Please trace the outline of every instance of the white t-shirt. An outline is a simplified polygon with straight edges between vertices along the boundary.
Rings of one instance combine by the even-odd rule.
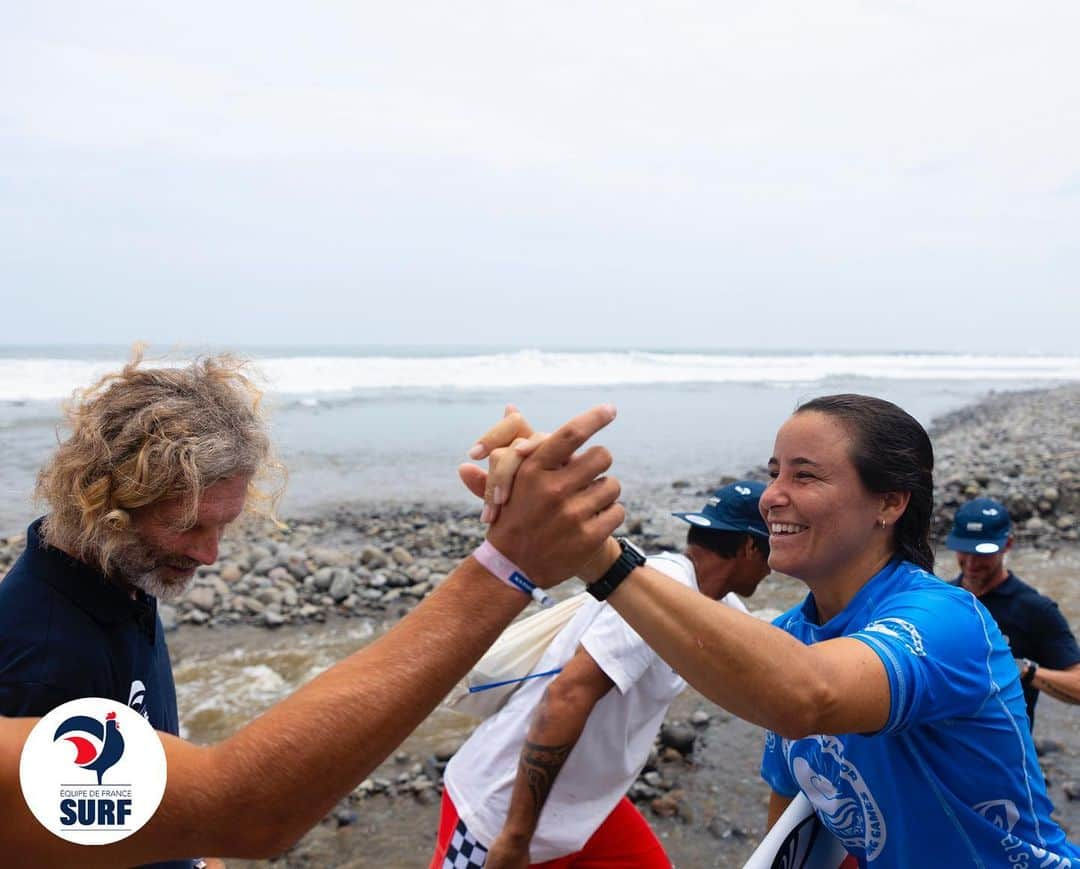
[[[594,707],[580,737],[558,775],[545,804],[530,846],[530,861],[539,863],[579,851],[629,788],[643,767],[669,705],[686,684],[611,607],[590,598],[552,641],[533,673],[564,666],[582,645],[615,685]],[[490,846],[503,827],[509,808],[521,750],[536,707],[551,679],[539,678],[524,682],[501,710],[483,722],[447,765],[444,781],[452,801],[471,832],[484,846]],[[666,553],[648,558],[648,565],[697,590],[693,564],[684,556]],[[731,593],[722,601],[744,612],[747,608]]]

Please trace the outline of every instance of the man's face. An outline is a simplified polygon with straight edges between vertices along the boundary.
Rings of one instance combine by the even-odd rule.
[[[752,596],[761,582],[770,572],[768,557],[751,544],[746,547],[736,558],[737,565],[730,582],[731,590],[742,597],[747,598]]]
[[[138,540],[116,556],[120,571],[130,583],[148,593],[165,600],[175,599],[188,587],[198,566],[213,564],[217,559],[219,542],[224,531],[243,511],[250,479],[250,475],[238,475],[218,481],[204,491],[194,525],[183,528],[184,505],[180,498],[167,498],[133,512],[133,524]]]
[[[1005,565],[1005,553],[1011,548],[1013,540],[1011,536],[999,552],[992,554],[984,554],[957,552],[957,560],[962,576],[962,586],[977,596],[987,592],[1006,578],[1007,572]]]
[[[760,583],[770,572],[767,558],[748,539],[733,558],[726,558],[700,545],[689,543],[685,552],[694,564],[699,591],[709,597],[717,600],[731,591],[745,598],[752,596]]]

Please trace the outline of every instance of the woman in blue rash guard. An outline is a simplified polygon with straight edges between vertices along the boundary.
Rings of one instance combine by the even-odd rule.
[[[800,789],[810,799],[819,817],[863,867],[965,866],[1080,867],[1080,853],[1055,822],[1030,733],[1016,665],[992,617],[970,593],[936,579],[928,536],[932,505],[933,446],[921,425],[899,407],[871,396],[839,395],[810,400],[780,427],[769,466],[772,479],[760,502],[770,530],[771,568],[802,580],[810,590],[803,603],[768,624],[706,600],[646,566],[628,568],[624,545],[611,539],[580,575],[610,592],[607,601],[688,681],[718,705],[767,729],[761,771],[771,789],[770,826]]]

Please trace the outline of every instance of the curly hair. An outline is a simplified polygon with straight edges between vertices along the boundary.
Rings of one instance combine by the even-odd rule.
[[[168,498],[180,498],[186,528],[195,523],[202,493],[216,482],[237,475],[251,475],[245,511],[270,517],[284,485],[284,469],[273,457],[260,406],[261,393],[244,371],[246,363],[227,354],[200,359],[184,367],[141,368],[142,350],[137,346],[132,359],[121,371],[107,374],[88,389],[77,392],[64,411],[72,433],[38,474],[36,496],[50,507],[42,528],[43,541],[111,574],[116,553],[135,539],[131,511]],[[256,484],[275,475],[279,483],[269,495]]]

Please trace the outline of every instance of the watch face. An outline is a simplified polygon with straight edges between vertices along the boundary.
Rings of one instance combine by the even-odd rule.
[[[627,537],[621,537],[616,539],[627,548],[634,552],[643,560],[646,558],[646,554],[631,540]]]

